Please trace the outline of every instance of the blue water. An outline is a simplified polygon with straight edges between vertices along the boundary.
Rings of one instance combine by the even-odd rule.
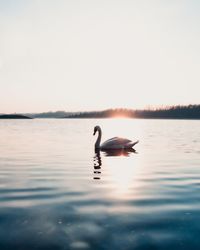
[[[148,249],[200,249],[200,121],[174,120],[146,120],[118,119],[96,120],[54,120],[37,119],[33,120],[0,120],[0,250],[17,249],[23,250],[42,249],[107,249],[111,250]],[[122,136],[135,140],[139,139],[140,143],[135,146],[136,153],[109,155],[103,152],[99,154],[94,152],[93,126],[98,125],[102,126],[104,140],[116,136]]]

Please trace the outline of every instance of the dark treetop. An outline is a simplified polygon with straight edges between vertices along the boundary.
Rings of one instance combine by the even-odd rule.
[[[0,119],[33,119],[29,117],[24,115],[14,114],[2,114],[4,115],[0,115]]]

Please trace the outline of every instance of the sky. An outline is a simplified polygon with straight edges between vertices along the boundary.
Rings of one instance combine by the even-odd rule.
[[[153,106],[199,104],[200,100],[200,1],[196,0],[56,0],[0,0],[0,113],[27,112],[37,112],[62,110],[69,111],[97,110],[120,107],[127,108],[143,108]]]

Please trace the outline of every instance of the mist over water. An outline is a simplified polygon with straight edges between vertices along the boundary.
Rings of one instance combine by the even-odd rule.
[[[184,120],[140,120],[134,119],[80,120],[67,119],[57,120],[34,119],[36,120],[0,120],[0,249],[4,250],[11,249],[53,249],[128,249],[199,249],[200,215],[200,121]],[[141,141],[135,146],[136,152],[118,153],[119,154],[102,152],[94,153],[95,137],[92,136],[94,125],[100,125],[103,133],[103,141],[115,136],[119,136]]]

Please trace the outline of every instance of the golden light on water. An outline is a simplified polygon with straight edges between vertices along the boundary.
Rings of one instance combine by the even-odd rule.
[[[137,178],[136,178],[138,174],[140,169],[139,167],[139,163],[138,158],[137,160],[135,155],[128,157],[121,156],[114,158],[115,157],[111,157],[107,160],[106,158],[106,174],[109,176],[110,182],[113,188],[112,189],[112,195],[119,197],[124,198],[129,195],[132,189],[137,183]],[[112,160],[112,164],[108,164],[111,163]]]

